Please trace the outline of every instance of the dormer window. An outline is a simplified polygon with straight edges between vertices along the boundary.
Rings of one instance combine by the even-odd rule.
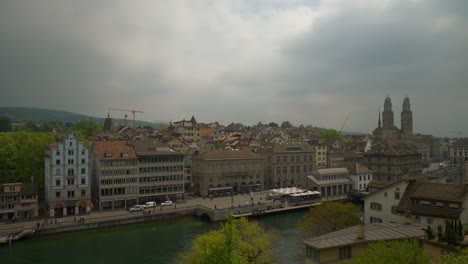
[[[105,157],[109,158],[107,157],[112,157],[112,153],[110,152],[106,152],[105,155]]]
[[[128,157],[128,153],[126,152],[122,153],[121,152],[121,157]]]

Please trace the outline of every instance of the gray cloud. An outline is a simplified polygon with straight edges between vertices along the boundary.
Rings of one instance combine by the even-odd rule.
[[[109,107],[142,109],[146,120],[178,120],[195,115],[199,121],[241,122],[248,123],[291,120],[293,124],[309,124],[338,128],[347,115],[352,114],[345,129],[370,132],[376,125],[377,112],[387,93],[392,97],[396,117],[406,92],[410,96],[415,117],[415,129],[419,132],[450,136],[452,131],[468,131],[468,125],[464,121],[468,106],[464,101],[467,97],[468,41],[467,2],[461,1],[279,1],[173,1],[169,2],[149,1],[85,1],[75,2],[53,1],[8,1],[0,3],[0,85],[2,89],[0,105],[29,106],[67,110],[104,117]]]

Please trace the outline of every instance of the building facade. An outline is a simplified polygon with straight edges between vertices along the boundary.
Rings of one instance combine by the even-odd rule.
[[[306,143],[292,142],[294,143],[282,143],[268,144],[262,149],[257,152],[265,157],[265,178],[264,187],[269,188],[305,187],[307,183],[307,176],[311,174],[316,167],[316,152],[315,147]]]
[[[39,209],[38,200],[38,189],[36,184],[32,183],[8,183],[0,185],[0,222],[9,220],[27,218],[33,217],[37,217]]]
[[[89,212],[92,206],[91,201],[91,196],[89,166],[89,149],[71,133],[60,142],[50,145],[46,151],[45,156],[45,201],[49,216],[54,217],[58,217]]]
[[[450,162],[451,164],[455,164],[455,166],[462,166],[464,162],[468,157],[468,138],[464,138],[466,139],[462,139],[458,140],[452,144],[449,148],[449,154]]]
[[[264,157],[248,150],[233,151],[223,150],[205,151],[192,159],[192,170],[193,182],[195,186],[195,191],[204,196],[211,194],[222,194],[242,192],[246,192],[252,190],[260,190],[264,188]]]
[[[312,172],[311,176],[308,176],[308,188],[315,191],[319,191],[323,200],[340,200],[348,198],[348,193],[353,187],[353,182],[349,180],[349,171],[345,168],[329,168],[327,169],[318,169]]]
[[[406,177],[417,177],[422,175],[422,162],[421,153],[418,152],[417,147],[399,140],[384,140],[379,142],[375,142],[370,150],[364,154],[364,165],[369,169],[373,171],[373,179],[377,181],[386,182],[394,182]]]
[[[194,142],[199,148],[203,148],[202,139],[202,129],[201,127],[197,122],[193,115],[192,118],[188,121],[184,120],[175,122],[173,123],[174,127],[174,132],[177,134],[186,141],[190,142]]]
[[[361,192],[368,191],[368,184],[372,181],[373,177],[372,173],[373,172],[366,167],[358,163],[344,163],[344,167],[346,167],[349,173],[349,179],[353,182],[353,186],[352,189],[356,191]]]
[[[93,203],[99,210],[119,208],[125,208],[138,203],[139,187],[138,182],[139,178],[138,173],[138,159],[132,146],[129,142],[123,141],[96,141],[93,145],[91,152],[92,198]]]
[[[184,193],[184,154],[173,150],[161,142],[153,140],[143,140],[141,141],[135,141],[131,142],[138,159],[138,203],[153,201],[159,202],[164,201],[168,198],[176,199]]]

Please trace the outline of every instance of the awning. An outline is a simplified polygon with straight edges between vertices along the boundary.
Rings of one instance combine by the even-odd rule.
[[[226,187],[222,187],[210,188],[207,190],[211,191],[224,190],[230,190],[233,188],[230,186]]]
[[[62,208],[63,207],[61,203],[56,203],[55,206],[55,208]]]

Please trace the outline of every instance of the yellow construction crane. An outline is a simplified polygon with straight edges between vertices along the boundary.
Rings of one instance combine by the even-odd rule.
[[[135,115],[137,113],[143,113],[143,111],[137,110],[124,109],[112,108],[108,108],[108,110],[117,111],[131,112],[133,115],[133,126],[134,130],[136,128]],[[125,125],[126,123],[127,117],[128,117],[126,113],[125,115]]]

